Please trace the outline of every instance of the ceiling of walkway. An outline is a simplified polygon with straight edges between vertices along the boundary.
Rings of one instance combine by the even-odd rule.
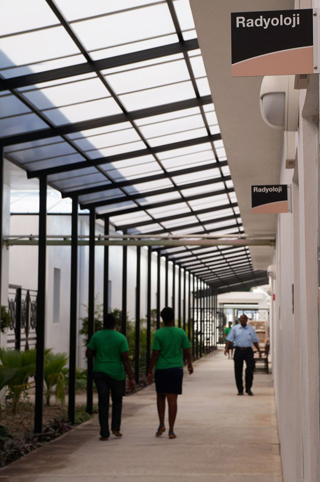
[[[129,233],[184,235],[188,234],[243,235],[242,211],[246,214],[245,202],[241,208],[241,215],[217,116],[220,92],[214,105],[190,7],[189,0],[54,0],[2,0],[0,24],[0,141],[7,159],[25,170],[31,180],[46,175],[49,185],[60,191],[63,197],[76,197],[83,209],[95,209],[97,215],[107,218],[119,230]],[[247,288],[268,282],[265,271],[255,271],[248,247],[190,247],[159,250],[185,269],[223,291]],[[236,138],[230,144],[230,153],[234,152],[237,142]],[[220,41],[222,56],[224,47]]]
[[[269,127],[263,122],[260,112],[259,98],[262,77],[231,78],[231,45],[230,24],[231,12],[275,10],[282,10],[294,8],[294,0],[190,0],[198,35],[199,41],[206,69],[215,107],[219,117],[219,123],[225,147],[228,157],[228,163],[236,192],[242,220],[247,236],[267,235],[275,237],[277,214],[264,215],[251,214],[251,185],[278,184],[279,179],[283,145],[283,132]],[[254,268],[259,269],[265,269],[272,263],[274,247],[250,247]]]

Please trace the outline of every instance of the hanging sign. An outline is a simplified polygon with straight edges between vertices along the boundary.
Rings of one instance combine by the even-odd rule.
[[[285,213],[289,212],[288,185],[260,185],[258,186],[252,186],[252,213],[256,214]]]
[[[232,46],[232,77],[253,76],[287,75],[294,74],[309,74],[314,73],[314,65],[313,30],[314,17],[312,8],[302,10],[286,10],[254,12],[231,13]]]

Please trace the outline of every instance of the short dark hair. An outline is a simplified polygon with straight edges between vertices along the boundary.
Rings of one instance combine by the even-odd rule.
[[[170,322],[174,321],[174,312],[172,308],[170,307],[165,307],[161,312],[161,316],[163,320],[164,323],[167,324],[172,323]]]
[[[108,313],[104,319],[104,323],[103,324],[104,329],[112,329],[114,328],[116,324],[116,320],[114,316],[113,315],[109,313],[109,315]]]

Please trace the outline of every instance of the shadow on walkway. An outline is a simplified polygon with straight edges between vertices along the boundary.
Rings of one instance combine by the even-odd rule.
[[[153,385],[124,400],[122,431],[124,435],[120,440],[112,437],[106,442],[99,442],[99,431],[97,419],[88,422],[0,471],[0,481],[25,482],[164,482],[282,482],[274,396],[271,375],[256,373],[253,386],[254,397],[238,397],[233,375],[233,361],[229,360],[219,351],[195,363],[195,372],[191,377],[185,372],[183,394],[180,398],[176,428],[177,439],[169,440],[166,432],[160,439],[154,436],[158,424]]]

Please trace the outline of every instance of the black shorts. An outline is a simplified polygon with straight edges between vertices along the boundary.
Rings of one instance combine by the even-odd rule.
[[[155,369],[155,379],[156,389],[157,393],[182,394],[183,369],[182,367],[175,367],[177,368],[161,369]]]

